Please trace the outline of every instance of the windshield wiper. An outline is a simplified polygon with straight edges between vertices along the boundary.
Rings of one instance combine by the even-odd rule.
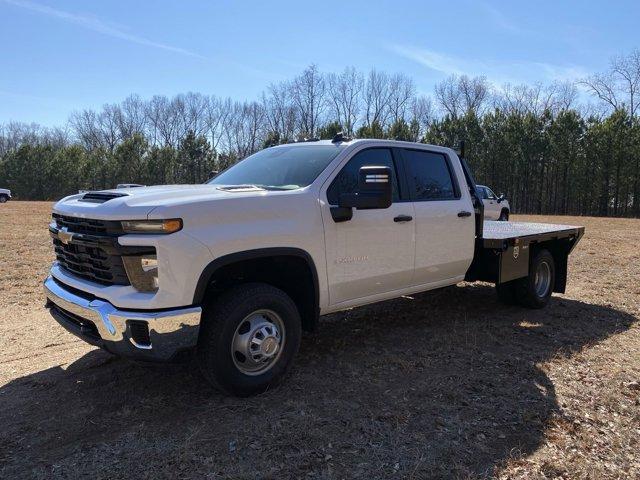
[[[249,189],[256,189],[278,191],[284,191],[296,189],[300,187],[296,185],[286,186],[263,185],[261,184],[240,184],[238,185],[224,185],[217,188],[224,190]]]

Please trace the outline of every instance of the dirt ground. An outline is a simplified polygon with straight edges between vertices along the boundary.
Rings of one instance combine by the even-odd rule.
[[[51,203],[11,202],[0,206],[0,478],[312,478],[640,478],[640,220],[556,217],[518,217],[522,219],[586,225],[586,235],[571,258],[568,290],[540,312],[499,305],[491,285],[468,284],[352,310],[324,318],[318,333],[305,337],[293,371],[281,387],[251,399],[226,398],[208,387],[190,363],[166,366],[144,366],[109,356],[68,334],[45,312],[41,285],[53,256],[47,229]]]

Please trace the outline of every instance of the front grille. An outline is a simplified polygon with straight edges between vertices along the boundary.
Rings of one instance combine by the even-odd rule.
[[[53,222],[49,229],[52,237],[57,261],[62,269],[82,278],[105,285],[131,285],[122,258],[129,255],[156,254],[155,248],[147,246],[123,246],[118,243],[118,237],[124,233],[119,221],[98,220],[62,215],[53,213]]]
[[[117,236],[123,233],[120,221],[110,221],[89,219],[67,216],[54,213],[52,216],[58,228],[65,228],[70,232],[84,234],[94,235]]]
[[[123,233],[120,222],[90,219],[62,215],[53,213],[52,217],[54,222],[50,229],[57,261],[61,268],[79,277],[105,285],[130,285],[121,257],[123,248],[118,245],[117,237]],[[62,241],[58,234],[58,230],[75,235],[66,243]]]
[[[121,255],[110,254],[102,247],[97,244],[92,246],[89,242],[81,244],[70,242],[66,245],[58,239],[54,237],[53,242],[57,261],[62,268],[80,277],[106,285],[129,285],[130,283],[126,274],[122,260]]]

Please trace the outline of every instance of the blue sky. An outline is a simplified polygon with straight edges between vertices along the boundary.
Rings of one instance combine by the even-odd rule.
[[[348,65],[366,71],[373,67],[390,72],[402,72],[414,78],[419,91],[431,94],[435,83],[452,73],[487,76],[493,83],[528,83],[575,79],[606,68],[610,57],[640,46],[637,24],[640,13],[640,1],[586,2],[582,1],[486,2],[370,1],[314,2],[310,8],[297,1],[142,1],[0,0],[0,124],[11,120],[36,122],[49,126],[63,124],[72,111],[120,101],[133,92],[146,98],[156,94],[170,95],[191,91],[243,99],[255,99],[267,84],[290,78],[314,62],[322,71],[340,71]]]

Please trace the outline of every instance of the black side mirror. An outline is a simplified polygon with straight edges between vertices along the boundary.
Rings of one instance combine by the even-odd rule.
[[[360,210],[369,209],[385,209],[390,207],[392,203],[392,173],[390,167],[380,166],[362,166],[359,171],[357,192],[341,194],[338,203],[338,207],[332,207],[331,211],[334,221],[339,222],[351,220],[353,213],[353,208]]]
[[[502,193],[498,196],[497,201],[498,203],[502,202],[505,198],[505,195]]]
[[[390,167],[364,166],[359,169],[358,187],[358,191],[354,193],[344,194],[340,195],[339,204],[340,207],[361,209],[385,209],[390,207],[392,203],[392,186],[391,182],[392,176]]]

